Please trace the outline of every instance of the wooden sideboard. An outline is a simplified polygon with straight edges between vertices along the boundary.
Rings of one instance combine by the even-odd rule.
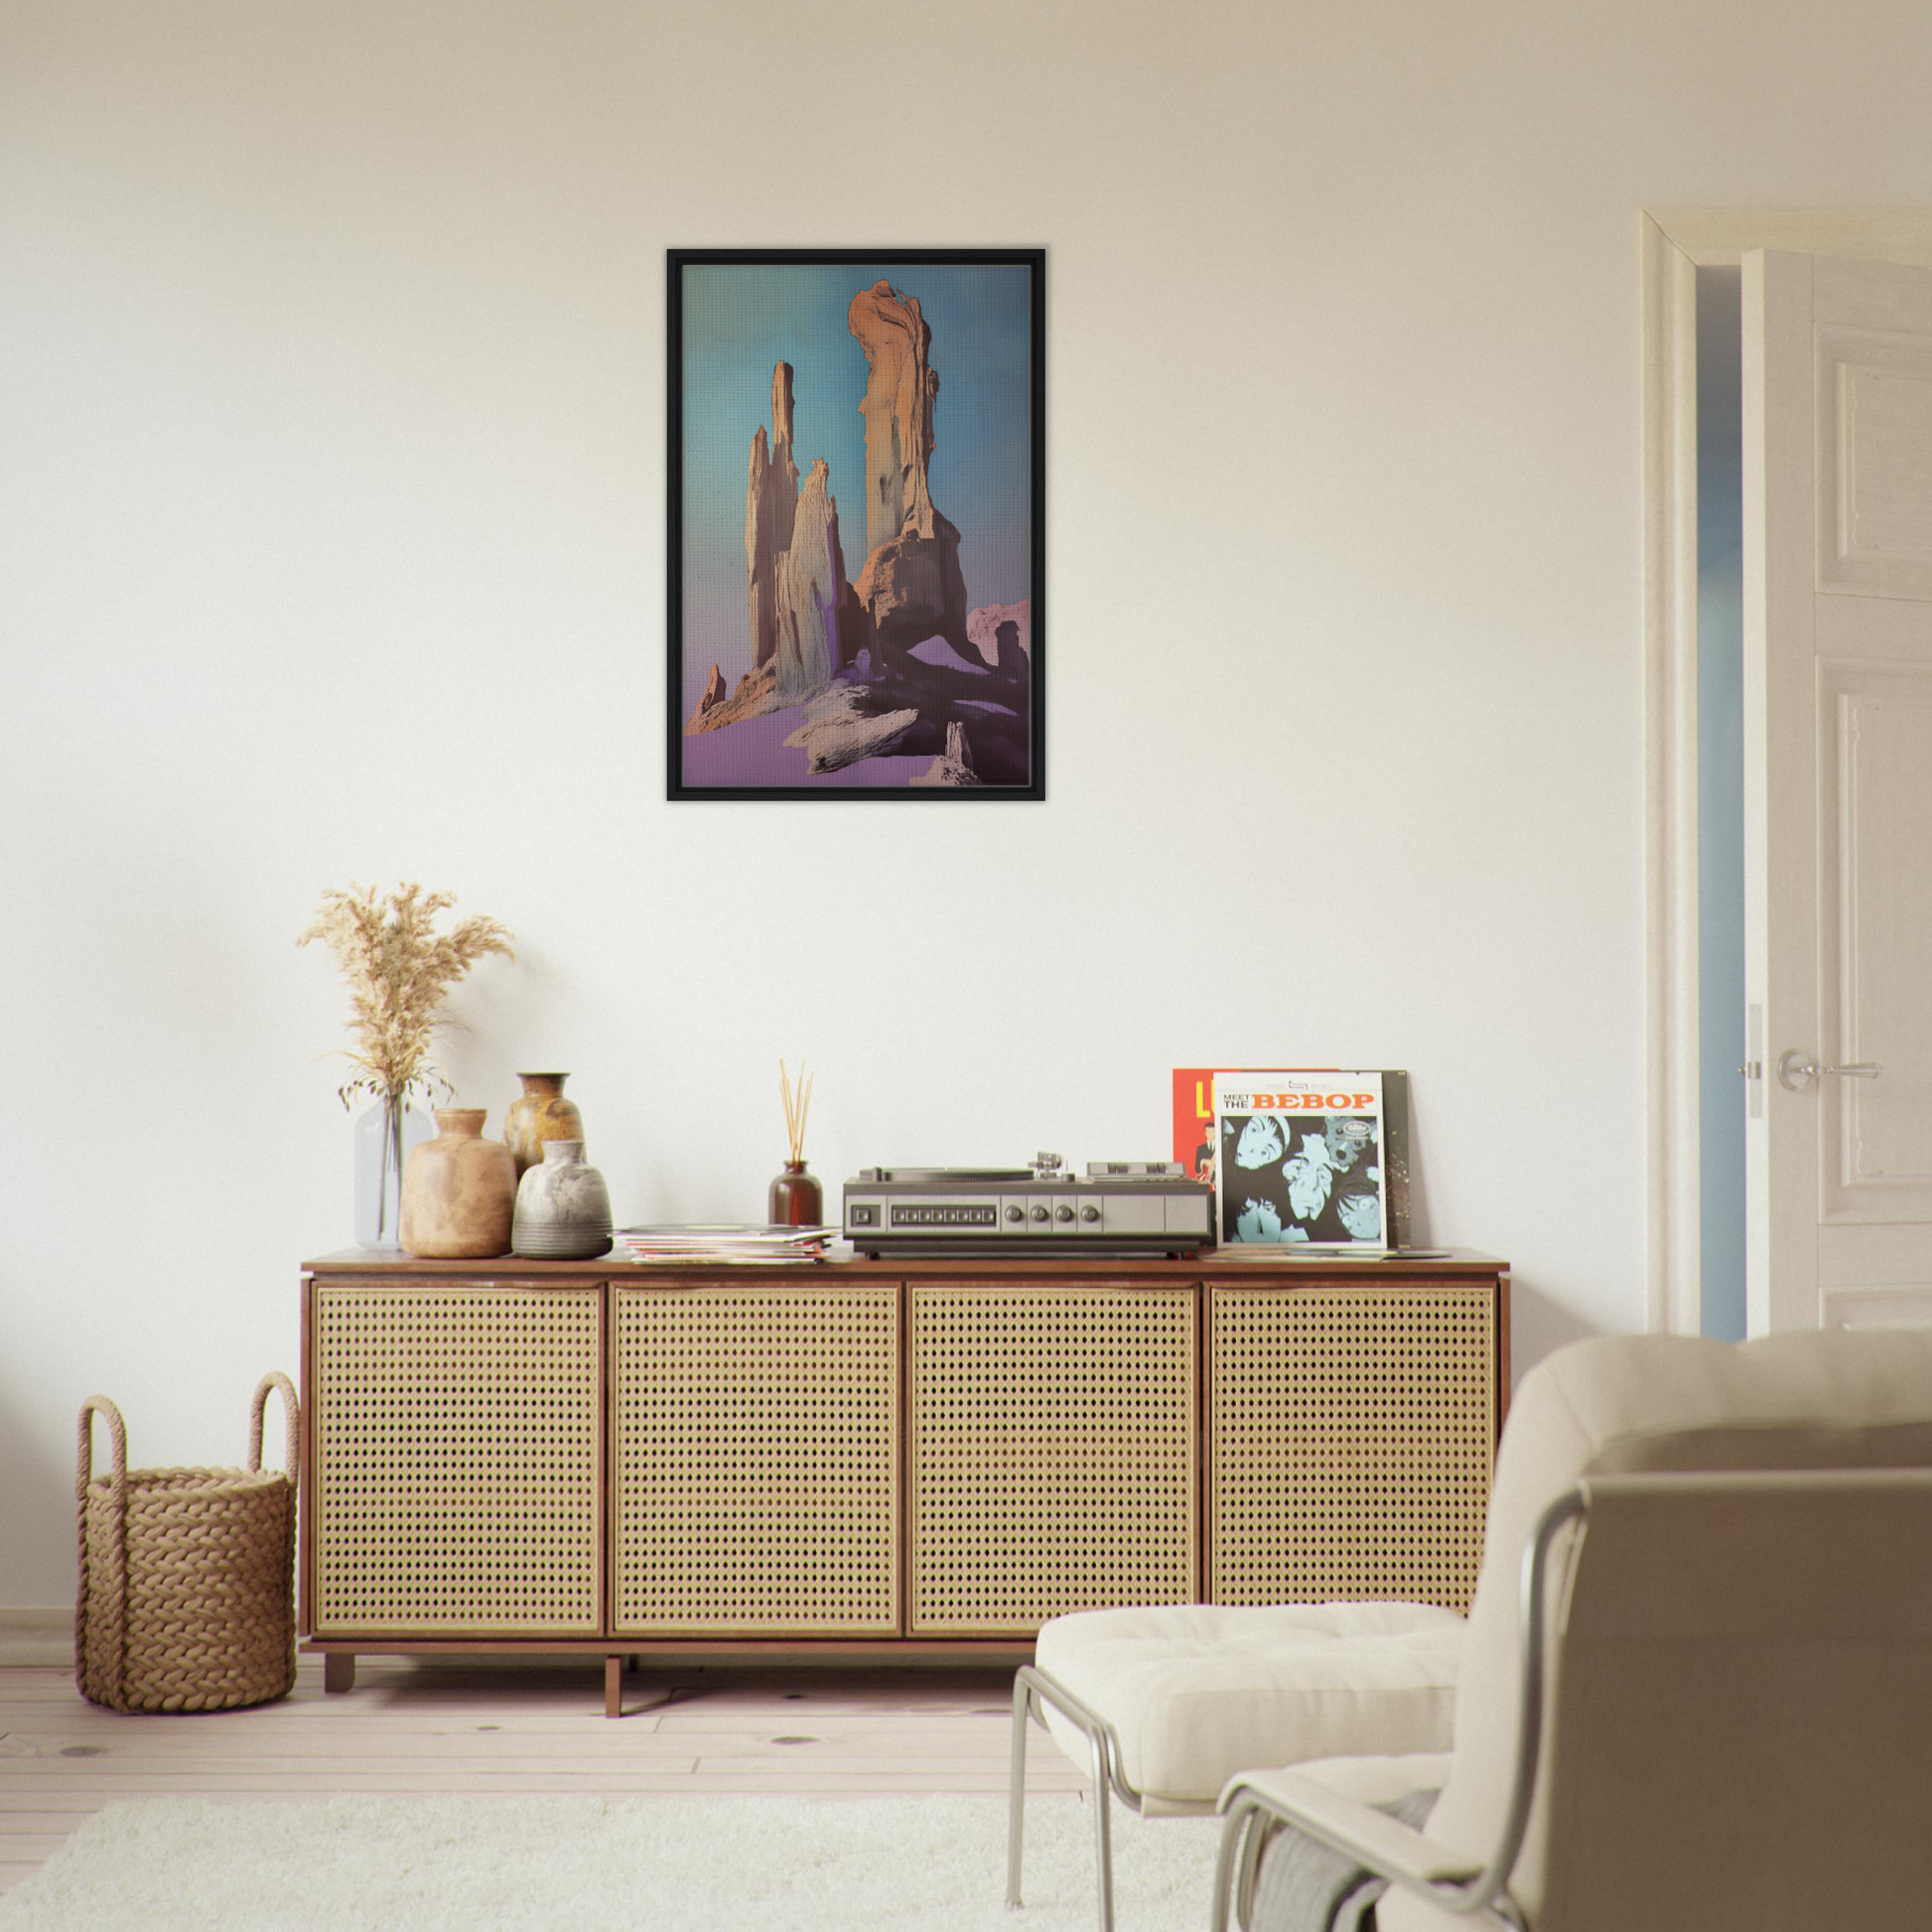
[[[843,1261],[768,1268],[521,1261],[430,1262],[351,1251],[305,1265],[300,1612],[306,1650],[324,1652],[329,1688],[349,1689],[357,1652],[573,1651],[604,1655],[612,1711],[623,1657],[736,1654],[1025,1658],[1038,1623],[1059,1612],[1114,1604],[1406,1598],[1466,1607],[1480,1564],[1484,1506],[1509,1384],[1507,1267],[1473,1253],[1403,1262],[1241,1260]]]

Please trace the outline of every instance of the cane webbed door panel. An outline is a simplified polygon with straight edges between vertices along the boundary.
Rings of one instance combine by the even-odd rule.
[[[1374,1598],[1425,1601],[1466,1610],[1479,1568],[1496,1430],[1494,1289],[1487,1285],[1390,1286],[1370,1288],[1212,1287],[1209,1292],[1209,1529],[1211,1599],[1232,1605]]]
[[[519,1288],[486,1284],[327,1283],[315,1290],[312,1385],[315,1635],[378,1631],[397,1636],[595,1634],[601,1629],[601,1516],[602,1294],[597,1288]]]
[[[1030,1633],[1050,1616],[1091,1606],[1187,1601],[1196,1594],[1195,1298],[1191,1287],[916,1282],[909,1286],[910,1628],[913,1635]]]
[[[898,1631],[898,1285],[873,1282],[843,1287],[757,1282],[614,1290],[614,1627],[619,1633],[682,1635],[893,1635]]]

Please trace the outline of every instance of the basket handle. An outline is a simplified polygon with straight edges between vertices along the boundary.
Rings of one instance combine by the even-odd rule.
[[[105,1417],[109,1426],[112,1453],[111,1489],[118,1505],[124,1498],[127,1472],[126,1433],[122,1414],[109,1398],[96,1394],[85,1399],[79,1411],[76,1497],[83,1506],[92,1476],[92,1416],[97,1413]]]
[[[126,1435],[124,1421],[115,1403],[98,1393],[85,1399],[79,1412],[76,1493],[78,1564],[75,1609],[75,1679],[84,1696],[123,1709],[126,1686],[126,1528],[128,1505]],[[113,1468],[107,1489],[111,1512],[110,1539],[105,1555],[106,1575],[94,1578],[88,1525],[92,1464],[92,1417],[102,1414],[109,1424]],[[95,1612],[90,1602],[98,1584],[101,1600],[98,1610],[100,1630],[96,1644],[89,1644],[89,1631]],[[104,1684],[90,1689],[89,1658],[112,1672]]]
[[[271,1390],[279,1390],[282,1396],[286,1422],[286,1469],[291,1481],[299,1479],[301,1456],[300,1410],[296,1390],[287,1376],[278,1371],[270,1371],[259,1383],[252,1400],[247,1467],[251,1473],[261,1470],[266,1401]]]

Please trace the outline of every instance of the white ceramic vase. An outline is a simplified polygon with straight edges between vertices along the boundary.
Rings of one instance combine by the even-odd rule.
[[[602,1173],[583,1162],[583,1141],[558,1139],[542,1142],[542,1160],[525,1171],[516,1191],[511,1243],[514,1254],[528,1258],[585,1259],[603,1256],[612,1247],[613,1223],[609,1192]]]

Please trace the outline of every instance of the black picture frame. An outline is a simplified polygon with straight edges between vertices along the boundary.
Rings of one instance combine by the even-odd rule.
[[[672,800],[1044,799],[1044,248],[672,249],[667,251],[667,796]],[[736,513],[745,519],[734,632],[728,539]],[[953,524],[942,500],[951,488],[975,522]],[[792,388],[801,365],[815,390],[809,411]],[[736,512],[728,491],[733,463],[740,481]],[[845,412],[860,392],[857,430]],[[750,381],[762,363],[767,390]]]

